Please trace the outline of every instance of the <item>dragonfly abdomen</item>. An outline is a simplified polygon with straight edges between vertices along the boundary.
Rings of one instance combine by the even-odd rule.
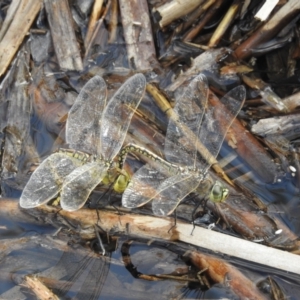
[[[173,164],[163,159],[159,156],[149,150],[142,147],[138,145],[132,144],[130,143],[121,149],[119,157],[119,165],[120,169],[122,167],[128,153],[136,153],[148,158],[157,163],[168,171],[176,174],[182,172],[182,167],[178,166],[180,165]]]
[[[71,149],[60,148],[58,152],[61,153],[63,153],[69,156],[79,160],[83,162],[84,163],[88,162],[92,159],[92,155],[91,155],[87,153]]]

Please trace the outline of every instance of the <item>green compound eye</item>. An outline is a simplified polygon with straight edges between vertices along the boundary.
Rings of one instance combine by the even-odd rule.
[[[209,197],[209,199],[214,202],[224,202],[228,196],[229,194],[229,190],[222,185],[219,181],[216,181],[216,182],[212,188]]]

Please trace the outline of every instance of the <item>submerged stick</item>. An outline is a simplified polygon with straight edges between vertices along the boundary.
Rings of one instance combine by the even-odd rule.
[[[257,174],[261,177],[264,182],[274,182],[274,178],[276,177],[276,173],[277,167],[267,152],[252,134],[244,128],[244,127],[238,119],[235,119],[232,123],[230,128],[226,135],[226,141],[233,139],[236,146],[235,150],[248,164],[255,172]],[[222,105],[216,96],[212,94],[209,98],[210,104],[215,107]],[[222,115],[216,117],[222,125]]]
[[[257,287],[253,281],[248,278],[239,270],[235,267],[216,257],[199,252],[193,251],[189,251],[183,255],[187,259],[195,266],[200,270],[204,270],[205,274],[208,274],[211,279],[216,283],[222,284],[226,283],[227,288],[231,289],[240,299],[261,299],[259,300],[267,299]],[[227,279],[230,278],[230,280]]]
[[[24,285],[35,294],[38,299],[45,299],[59,300],[59,298],[36,276],[32,275],[28,275],[26,276],[25,276],[23,284]]]

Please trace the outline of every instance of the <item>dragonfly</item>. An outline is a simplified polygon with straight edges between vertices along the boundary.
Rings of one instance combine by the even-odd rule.
[[[174,109],[176,118],[170,119],[167,130],[164,150],[166,161],[147,151],[143,154],[153,159],[154,163],[144,165],[133,175],[122,197],[122,206],[129,208],[136,208],[144,205],[152,200],[152,209],[154,214],[160,216],[170,215],[184,198],[191,193],[196,191],[201,195],[215,202],[225,201],[229,192],[219,181],[214,181],[208,173],[211,163],[209,156],[217,157],[229,127],[239,112],[245,100],[245,89],[242,85],[231,90],[221,99],[222,107],[210,107],[208,100],[209,92],[207,79],[202,73],[194,78],[178,97]],[[200,157],[198,151],[199,140],[208,149]],[[219,121],[213,116],[224,115],[224,105],[227,112],[220,128]]]
[[[68,114],[66,125],[66,141],[71,149],[57,152],[52,154],[40,164],[38,168],[34,171],[23,191],[20,200],[20,206],[24,208],[32,208],[48,202],[60,193],[60,204],[63,210],[72,211],[80,209],[84,204],[95,187],[111,174],[110,170],[121,170],[123,162],[120,158],[118,162],[114,161],[123,144],[132,116],[144,95],[146,86],[146,80],[143,74],[136,74],[125,81],[106,105],[107,93],[107,87],[103,78],[99,76],[92,77],[85,85],[80,92]],[[114,172],[115,176],[109,179],[114,180],[119,172]]]

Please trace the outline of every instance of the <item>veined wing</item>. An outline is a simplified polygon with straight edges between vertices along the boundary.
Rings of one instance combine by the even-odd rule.
[[[91,154],[100,154],[100,142],[99,138],[100,134],[101,122],[102,113],[106,105],[107,91],[106,84],[103,78],[94,75],[84,86],[81,90],[74,104],[69,112],[66,127],[66,140],[70,147],[77,150],[84,151]]]
[[[238,86],[227,93],[220,101],[223,105],[213,107],[210,105],[208,105],[208,109],[203,119],[198,138],[201,142],[207,149],[212,156],[215,157],[218,155],[226,134],[233,121],[236,117],[243,105],[245,98],[246,92],[244,86]],[[209,159],[205,155],[197,159],[196,164],[196,168],[201,171],[205,172],[210,166]]]
[[[84,205],[90,194],[94,189],[103,179],[109,167],[109,166],[101,162],[92,162],[84,165],[76,169],[66,177],[62,187],[61,196],[61,201],[60,199],[62,209],[69,211],[74,211],[80,209]]]
[[[146,80],[143,74],[136,74],[130,78],[124,83],[110,100],[103,113],[100,139],[101,141],[101,153],[104,158],[111,161],[118,153],[124,141],[132,116],[144,95],[146,84]]]
[[[54,153],[41,163],[39,167],[35,170],[27,184],[24,189],[20,199],[20,206],[23,208],[32,208],[43,204],[47,202],[57,195],[61,189],[65,177],[69,174],[75,169],[83,164],[82,161],[75,158],[64,153]]]
[[[167,160],[173,163],[178,163],[187,166],[195,166],[195,161],[197,153],[196,146],[197,138],[207,104],[208,92],[208,86],[206,77],[201,74],[194,78],[184,90],[182,94],[178,96],[174,110],[177,116],[176,119],[170,119],[167,131],[165,143],[165,153]]]
[[[159,169],[161,168],[153,168],[153,166],[147,164],[142,167],[134,174],[122,196],[122,206],[129,208],[135,208],[144,205],[150,201],[156,196],[158,192],[157,188],[170,174],[163,173]]]
[[[171,177],[165,180],[158,188],[158,192],[153,200],[152,205],[152,210],[155,215],[161,216],[165,216],[170,214],[174,211],[181,201],[183,199],[189,194],[195,190],[203,179],[202,175],[198,175],[193,173],[188,174],[178,174]]]

